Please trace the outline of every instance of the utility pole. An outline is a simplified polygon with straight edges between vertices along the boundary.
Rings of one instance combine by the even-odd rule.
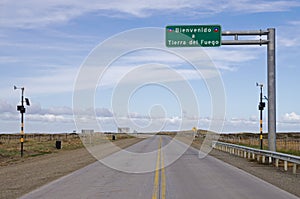
[[[258,107],[259,112],[260,110],[260,149],[263,149],[263,112],[265,105],[265,103],[263,101],[263,84],[255,83],[257,84],[255,85],[260,87],[260,101]]]
[[[24,106],[24,92],[25,88],[23,87],[19,88],[15,86],[14,85],[14,90],[19,89],[21,89],[21,105],[18,105],[17,107],[17,111],[19,111],[21,115],[21,130],[20,132],[21,136],[20,141],[21,145],[20,154],[21,152],[21,157],[23,157],[23,153],[24,149],[23,151],[24,135],[24,114],[26,110]],[[29,106],[30,106],[30,103],[28,98],[25,98],[26,105]]]

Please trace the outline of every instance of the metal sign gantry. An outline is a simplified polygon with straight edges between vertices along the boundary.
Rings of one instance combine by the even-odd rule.
[[[276,78],[275,55],[275,28],[268,28],[267,30],[249,31],[222,31],[222,36],[232,36],[235,38],[232,40],[222,40],[222,45],[267,45],[267,79],[268,101],[268,147],[270,151],[276,151]],[[240,40],[238,36],[260,36],[260,39],[256,40]],[[267,40],[261,38],[262,35],[267,35]]]

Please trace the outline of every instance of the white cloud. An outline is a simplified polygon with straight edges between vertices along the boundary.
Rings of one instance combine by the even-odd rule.
[[[283,117],[282,118],[283,122],[300,122],[300,115],[296,114],[298,113],[292,112],[290,113],[285,113]]]
[[[16,112],[15,106],[14,106],[10,104],[5,100],[4,99],[0,99],[0,113],[9,113]]]
[[[289,48],[293,47],[297,47],[300,46],[300,21],[290,21],[285,25],[278,28],[278,37],[277,35],[278,45],[280,46]]]
[[[94,120],[93,115],[90,114],[91,112],[96,113],[96,118],[100,123],[104,131],[115,131],[118,126],[129,126],[132,130],[135,129],[139,131],[153,131],[174,130],[183,129],[187,130],[195,126],[195,123],[199,123],[198,128],[203,129],[208,129],[213,119],[209,117],[188,117],[186,111],[183,116],[158,117],[146,115],[136,112],[128,113],[127,117],[119,117],[117,113],[112,113],[112,111],[106,108],[96,108],[95,110],[89,109],[77,111],[77,114],[80,114],[81,121],[89,125],[89,122]],[[57,125],[64,124],[68,126],[68,128],[74,124],[73,116],[73,112],[71,108],[66,106],[58,107],[42,108],[38,103],[32,103],[32,106],[27,108],[26,117],[26,124],[30,126],[31,131],[35,132],[42,131],[44,132],[51,131],[51,126],[44,128],[34,128],[35,125],[42,126],[41,124]],[[233,118],[225,119],[224,123],[223,132],[241,132],[245,131],[250,132],[259,132],[259,122],[258,117],[253,115],[248,118],[241,118],[237,117]],[[300,115],[295,112],[287,113],[279,117],[277,121],[278,131],[297,131],[300,125]],[[13,122],[18,123],[20,119],[19,114],[9,102],[3,99],[0,99],[0,126]],[[63,132],[71,129],[59,129]],[[264,126],[264,131],[266,131],[266,122]],[[6,127],[0,130],[6,129]]]
[[[232,0],[226,5],[228,5],[227,9],[231,9],[234,11],[238,11],[248,13],[270,12],[278,12],[287,11],[294,7],[299,7],[300,3],[297,1],[276,0],[271,1],[245,0]]]
[[[18,113],[17,112],[13,113],[9,112],[3,112],[5,113],[1,113],[0,116],[0,121],[15,121],[20,119],[20,117]]]
[[[47,114],[43,115],[31,114],[27,114],[29,115],[26,115],[27,120],[31,122],[49,122],[53,123],[57,122],[61,123],[62,122],[73,122],[73,118],[64,116],[62,115]]]
[[[260,53],[252,49],[246,48],[234,47],[230,49],[207,49],[206,51],[213,61],[218,62],[237,63],[250,61],[256,59],[257,59],[257,55]]]
[[[241,0],[221,1],[192,0],[188,1],[171,0],[167,1],[155,0],[151,1],[143,0],[125,0],[121,2],[113,0],[111,1],[101,1],[91,0],[85,1],[75,0],[67,0],[63,1],[55,0],[45,0],[41,1],[35,0],[22,1],[12,0],[7,1],[2,1],[1,6],[1,16],[0,26],[5,27],[15,27],[30,28],[40,26],[46,26],[50,24],[65,23],[75,18],[88,13],[94,13],[101,15],[112,17],[123,17],[127,15],[138,17],[145,17],[158,14],[159,13],[168,13],[194,16],[195,15],[205,15],[223,12],[227,12],[227,10],[244,13],[273,12],[287,11],[296,6],[300,6],[299,1],[289,1],[285,0],[277,1]]]
[[[190,62],[198,64],[197,66],[193,66],[188,62],[177,56],[163,51],[144,51],[138,52],[124,56],[109,66],[101,78],[99,85],[102,88],[113,87],[118,84],[121,79],[123,83],[164,82],[169,82],[207,79],[218,76],[219,70],[224,71],[236,71],[242,64],[242,63],[257,59],[260,51],[256,50],[255,51],[244,48],[245,49],[230,48],[232,49],[208,49],[200,55],[198,51],[189,50]],[[94,73],[97,71],[97,67],[90,67],[89,70]],[[92,87],[93,85],[86,85],[85,88]],[[88,84],[89,81],[83,81]],[[214,60],[212,64],[212,60]]]
[[[293,132],[299,132],[300,126],[300,115],[294,112],[290,112],[292,113],[286,113],[280,117],[279,121],[277,121],[277,123],[278,131]]]
[[[26,82],[27,94],[28,95],[30,96],[43,93],[44,94],[60,93],[65,92],[72,92],[73,90],[73,86],[76,76],[77,72],[77,68],[66,67],[64,66],[60,66],[58,67],[53,67],[49,69],[47,69],[43,71],[38,75],[34,75],[29,77],[22,78],[18,78],[18,82]]]
[[[0,63],[14,63],[22,61],[21,60],[15,57],[9,56],[0,56]]]

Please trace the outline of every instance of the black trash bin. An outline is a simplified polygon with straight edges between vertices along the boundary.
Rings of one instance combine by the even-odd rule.
[[[115,135],[112,135],[112,140],[115,140],[116,139]]]
[[[56,140],[56,149],[61,149],[62,147],[62,141],[58,140],[57,142]]]

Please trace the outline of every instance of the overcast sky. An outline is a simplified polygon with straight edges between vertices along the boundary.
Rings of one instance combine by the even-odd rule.
[[[220,24],[223,31],[236,30],[265,30],[269,28],[276,28],[277,110],[277,131],[300,131],[300,94],[299,90],[300,80],[299,76],[300,38],[300,2],[296,0],[247,0],[211,1],[197,0],[181,1],[177,0],[161,1],[131,1],[127,0],[121,1],[71,0],[61,1],[55,0],[29,1],[1,0],[0,8],[0,132],[19,132],[20,116],[15,107],[20,101],[20,90],[14,91],[12,86],[25,87],[25,96],[30,98],[31,106],[27,107],[25,132],[70,132],[84,128],[97,128],[90,123],[94,116],[98,121],[99,129],[105,131],[116,131],[118,127],[130,127],[132,131],[148,131],[190,129],[194,126],[204,129],[210,128],[213,119],[221,120],[224,107],[224,125],[219,131],[224,132],[259,132],[259,113],[257,109],[259,98],[259,89],[254,83],[259,82],[266,85],[267,67],[266,46],[225,46],[209,48],[178,49],[178,55],[164,46],[164,28],[168,25],[191,25]],[[78,86],[82,89],[92,90],[93,106],[79,107],[76,100],[84,98],[86,94],[77,96]],[[264,112],[264,131],[267,131],[267,108]],[[89,65],[88,73],[80,80],[83,69]],[[73,112],[77,115],[82,124],[75,124]],[[223,83],[221,87],[214,87],[215,82]],[[213,112],[220,109],[216,119]],[[125,54],[116,54],[122,50],[127,50]],[[265,85],[263,94],[267,96],[267,90]],[[97,78],[97,82],[92,81],[93,77]],[[114,55],[113,59],[105,60]]]

